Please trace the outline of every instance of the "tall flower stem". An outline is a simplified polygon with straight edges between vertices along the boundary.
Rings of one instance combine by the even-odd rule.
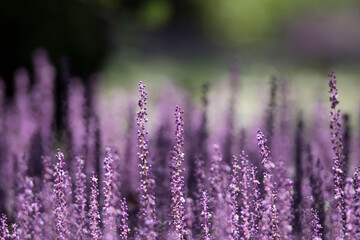
[[[332,169],[333,173],[334,189],[336,205],[338,213],[338,226],[340,231],[339,236],[344,238],[345,220],[345,211],[344,192],[343,185],[344,179],[344,174],[342,170],[343,158],[343,142],[341,132],[341,118],[340,109],[337,109],[337,105],[339,104],[338,95],[338,91],[336,86],[337,82],[335,73],[328,74],[329,80],[330,94],[331,94],[329,99],[331,103],[330,122],[331,142],[334,156],[333,159],[333,165]]]
[[[90,231],[92,239],[97,240],[102,238],[102,236],[101,231],[99,226],[100,224],[100,217],[99,208],[98,197],[99,193],[98,184],[98,180],[93,171],[93,174],[91,178],[91,186],[90,205],[89,209],[90,227]]]
[[[172,223],[175,229],[176,239],[181,240],[185,238],[185,222],[184,217],[185,213],[184,202],[185,204],[184,191],[184,182],[183,169],[182,165],[184,161],[184,153],[182,152],[182,148],[184,144],[184,130],[183,128],[184,124],[183,115],[183,111],[180,107],[176,106],[175,111],[175,122],[176,128],[175,132],[176,140],[176,144],[174,147],[172,158],[172,177],[171,182],[172,204]]]
[[[148,157],[149,153],[148,148],[148,141],[146,137],[148,135],[148,131],[146,130],[145,125],[148,121],[147,117],[147,94],[145,90],[145,85],[140,81],[139,86],[140,98],[138,102],[138,105],[140,109],[137,113],[137,124],[139,128],[137,132],[138,146],[139,169],[140,179],[140,220],[139,233],[141,238],[149,240],[156,239],[157,233],[155,230],[156,219],[155,208],[155,197],[153,193],[154,180],[150,176],[151,165],[149,164]]]
[[[55,220],[57,239],[60,240],[64,240],[68,238],[69,233],[69,229],[67,216],[68,212],[68,207],[66,199],[66,192],[67,188],[68,174],[63,168],[65,164],[64,159],[64,155],[59,148],[56,156],[59,162],[55,165],[54,178],[55,178],[54,183],[54,192],[56,196],[55,213]]]
[[[264,172],[264,179],[265,197],[263,203],[263,207],[265,211],[262,217],[262,239],[281,239],[280,232],[279,234],[278,228],[279,220],[278,211],[275,203],[277,198],[277,194],[274,179],[273,172],[275,165],[271,160],[270,155],[270,151],[267,146],[267,141],[261,130],[258,130],[257,135],[258,145],[263,159],[262,163],[265,169]]]
[[[76,157],[76,175],[75,179],[76,183],[75,190],[75,200],[76,222],[76,239],[77,239],[81,240],[86,238],[87,231],[86,226],[86,209],[85,211],[86,205],[86,176],[84,173],[84,160],[80,157]]]
[[[231,239],[235,240],[239,238],[239,230],[240,228],[239,223],[238,204],[237,200],[240,190],[240,179],[239,175],[240,167],[239,161],[236,156],[233,156],[232,166],[231,181],[229,186],[230,194],[230,202],[231,224],[231,230],[230,239]]]
[[[210,222],[211,214],[209,211],[209,199],[208,195],[206,191],[203,191],[201,201],[202,210],[201,212],[202,220],[202,224],[201,224],[203,231],[203,235],[201,239],[204,240],[212,240],[210,232],[211,230],[211,224]]]
[[[113,181],[114,175],[113,158],[109,147],[106,151],[106,155],[104,159],[104,179],[103,183],[104,187],[103,186],[104,194],[104,203],[102,213],[104,225],[104,237],[109,240],[116,238],[116,215],[115,204],[116,200],[114,190],[114,185]]]

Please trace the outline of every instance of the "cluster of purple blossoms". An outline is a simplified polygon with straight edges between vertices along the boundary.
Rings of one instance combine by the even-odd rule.
[[[138,105],[140,109],[137,113],[137,124],[139,128],[137,133],[138,143],[138,157],[140,161],[139,165],[140,183],[140,198],[139,202],[140,204],[139,227],[138,231],[141,238],[150,240],[152,239],[156,239],[157,233],[155,227],[156,222],[155,203],[155,197],[153,193],[154,181],[152,177],[150,172],[151,168],[148,157],[149,153],[148,146],[148,140],[146,136],[148,135],[148,131],[146,130],[145,125],[148,121],[147,116],[148,115],[146,106],[147,102],[147,94],[145,90],[145,85],[140,81],[139,86],[140,98],[138,102]]]
[[[73,239],[120,240],[136,239],[202,240],[289,239],[360,239],[360,170],[349,168],[360,164],[359,137],[349,126],[350,113],[343,118],[338,108],[339,101],[336,77],[333,73],[329,75],[330,99],[330,129],[327,109],[323,111],[316,105],[312,121],[305,121],[290,107],[286,107],[288,93],[282,82],[273,79],[270,91],[270,104],[264,103],[264,117],[253,122],[253,126],[243,127],[237,125],[237,100],[239,71],[231,67],[231,98],[224,110],[216,105],[216,116],[212,115],[211,87],[204,87],[202,107],[198,109],[180,89],[168,85],[152,106],[151,119],[148,125],[147,93],[144,84],[140,81],[139,88],[138,112],[136,117],[133,102],[117,94],[115,100],[124,103],[120,106],[106,103],[106,97],[93,91],[94,86],[85,86],[79,78],[69,78],[66,100],[67,107],[61,109],[65,117],[62,129],[55,129],[55,110],[54,92],[56,75],[55,70],[44,51],[38,51],[34,56],[34,82],[26,70],[20,69],[15,75],[15,88],[14,99],[6,99],[4,84],[0,83],[0,219],[0,240],[17,239]],[[56,145],[62,145],[61,151],[54,152]],[[178,105],[187,106],[186,114]],[[175,122],[169,113],[174,112],[175,105]],[[282,102],[278,103],[278,94]]]
[[[202,209],[201,215],[203,219],[201,225],[203,229],[203,235],[202,239],[205,240],[210,240],[212,239],[210,231],[211,227],[210,218],[211,220],[211,214],[209,211],[209,198],[206,191],[203,191],[202,197],[201,201]]]
[[[329,80],[329,86],[330,88],[329,92],[331,93],[330,98],[331,105],[330,120],[331,139],[332,147],[334,153],[333,162],[333,167],[332,169],[333,173],[334,189],[336,205],[338,213],[338,228],[341,232],[340,236],[344,237],[345,232],[344,231],[345,221],[344,223],[345,215],[344,191],[343,187],[344,175],[342,168],[343,160],[343,141],[341,133],[341,117],[340,110],[336,108],[339,103],[338,96],[338,92],[336,84],[337,82],[335,73],[328,74]]]
[[[176,144],[174,147],[172,159],[172,177],[171,181],[172,209],[172,225],[174,226],[176,238],[177,240],[181,240],[185,239],[185,210],[184,206],[185,202],[184,193],[184,182],[183,169],[182,165],[184,161],[184,154],[182,150],[184,143],[184,138],[183,136],[184,132],[183,125],[184,127],[183,112],[180,107],[176,106],[175,111],[175,122],[176,128],[175,132],[176,140]]]
[[[93,172],[93,176],[91,178],[91,191],[89,207],[89,219],[90,217],[89,226],[92,239],[101,239],[102,233],[101,235],[100,222],[100,217],[99,208],[98,197],[99,193],[98,186],[98,179]]]
[[[55,218],[56,231],[57,239],[64,240],[69,238],[69,228],[68,223],[69,225],[68,212],[68,206],[66,197],[67,179],[69,177],[67,172],[64,169],[65,162],[64,161],[64,155],[59,148],[56,158],[57,156],[58,162],[55,166],[54,177],[54,192],[56,196],[56,204],[54,212]]]
[[[260,149],[260,153],[262,156],[262,163],[264,167],[264,172],[263,174],[264,178],[263,182],[264,184],[265,196],[262,203],[263,211],[261,222],[261,237],[264,239],[280,239],[279,228],[278,230],[279,219],[277,205],[276,206],[277,197],[276,184],[274,180],[274,172],[275,164],[271,161],[270,156],[270,152],[266,144],[267,140],[264,136],[260,129],[259,131],[258,129],[257,134],[258,145]]]

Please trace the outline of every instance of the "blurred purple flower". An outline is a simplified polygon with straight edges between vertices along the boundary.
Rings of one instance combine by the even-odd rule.
[[[76,223],[75,221],[76,229],[76,239],[81,240],[86,239],[87,232],[86,219],[86,176],[84,173],[84,160],[80,157],[76,157],[76,165],[75,188],[75,201]]]
[[[328,75],[329,79],[330,95],[331,110],[330,115],[330,124],[331,140],[334,157],[333,158],[333,165],[332,169],[333,173],[334,188],[335,200],[338,213],[338,219],[337,219],[339,231],[339,237],[344,237],[345,225],[345,213],[344,192],[343,188],[344,174],[342,170],[343,158],[343,142],[341,132],[341,118],[340,109],[336,108],[339,103],[338,96],[337,84],[336,75],[332,73]]]

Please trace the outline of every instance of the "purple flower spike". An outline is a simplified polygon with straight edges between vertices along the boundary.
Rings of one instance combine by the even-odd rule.
[[[224,200],[223,199],[223,194],[222,196],[223,190],[223,181],[222,168],[221,170],[222,164],[222,155],[219,149],[219,145],[214,145],[214,151],[215,153],[212,159],[210,167],[210,178],[209,178],[211,189],[211,194],[215,199],[217,202],[219,197],[220,201]]]
[[[265,211],[262,216],[261,235],[262,239],[281,239],[280,232],[279,234],[278,228],[279,220],[278,211],[275,203],[277,198],[277,194],[273,177],[273,170],[275,166],[271,160],[270,155],[269,157],[270,152],[266,144],[267,141],[264,136],[260,129],[257,132],[258,147],[259,145],[260,153],[263,158],[262,163],[265,169],[264,172],[264,179],[265,197],[262,205]]]
[[[176,144],[174,147],[172,158],[172,177],[171,181],[172,203],[172,224],[175,229],[176,239],[181,240],[185,238],[186,231],[185,230],[185,220],[184,218],[185,212],[184,203],[185,205],[184,190],[184,182],[183,169],[182,165],[184,161],[184,153],[182,152],[182,148],[184,144],[184,130],[183,128],[184,124],[183,115],[183,111],[180,107],[176,106],[175,111],[175,120],[176,128],[175,132],[176,140]]]
[[[360,239],[360,168],[356,168],[353,178],[354,197],[353,202],[354,200],[354,208],[355,226],[355,235],[356,239]]]
[[[34,192],[33,194],[34,183],[32,178],[26,176],[26,177],[22,179],[22,186],[21,193],[17,197],[17,201],[19,205],[18,210],[16,217],[16,221],[19,225],[18,226],[19,235],[24,239],[31,239],[35,237],[34,227],[38,226],[42,223],[34,224],[33,225],[35,216],[38,215],[37,207],[36,209],[37,204],[34,200]]]
[[[153,193],[154,180],[150,176],[150,172],[151,166],[148,161],[148,157],[149,153],[148,148],[148,141],[146,137],[148,135],[148,131],[146,130],[145,125],[149,119],[146,118],[147,114],[147,109],[145,105],[147,104],[147,94],[145,90],[145,85],[140,80],[139,86],[140,98],[138,102],[138,105],[140,109],[137,113],[137,124],[139,128],[137,132],[138,146],[138,157],[140,161],[139,165],[140,183],[140,219],[139,234],[142,239],[152,240],[157,237],[157,233],[155,230],[156,219],[155,206],[155,197]]]
[[[251,165],[250,168],[250,174],[249,181],[251,184],[251,194],[253,198],[252,204],[253,210],[251,213],[251,218],[250,225],[251,229],[250,231],[251,235],[251,239],[255,239],[258,235],[260,231],[259,227],[259,223],[261,219],[261,209],[262,203],[260,197],[260,191],[259,187],[260,183],[257,179],[256,176],[257,174],[256,167]]]
[[[283,179],[281,179],[278,185],[278,190],[279,188],[277,195],[278,196],[277,203],[279,207],[279,229],[281,233],[282,238],[285,239],[289,239],[293,230],[292,225],[293,220],[292,209],[293,197],[294,193],[293,186],[293,181],[287,178]]]
[[[100,226],[99,228],[100,220],[99,208],[98,197],[99,193],[98,186],[98,180],[93,171],[93,174],[91,178],[91,186],[90,205],[89,209],[90,227],[90,231],[92,239],[97,240],[102,238],[101,233]]]
[[[68,208],[66,200],[67,180],[68,175],[63,168],[65,164],[64,159],[64,155],[59,148],[56,156],[59,162],[55,165],[54,178],[55,178],[54,183],[54,192],[56,197],[55,210],[55,221],[57,237],[58,240],[63,240],[68,239],[69,233],[68,220],[67,218]]]
[[[322,227],[320,223],[319,222],[319,218],[318,213],[315,209],[311,209],[312,219],[311,223],[312,229],[312,239],[315,240],[320,240],[324,239],[322,237],[321,229]]]
[[[355,214],[354,209],[355,211],[354,193],[353,182],[353,178],[347,178],[346,181],[344,189],[345,201],[345,212],[346,216],[345,229],[345,237],[346,239],[350,239],[354,236],[356,235],[356,226],[355,220],[356,222]]]
[[[200,214],[202,211],[201,200],[202,202],[202,194],[205,189],[205,186],[204,186],[206,175],[205,176],[204,162],[201,158],[197,157],[196,156],[195,169],[196,188],[195,197],[195,218],[194,227],[196,231],[197,232],[201,232],[201,218]]]
[[[210,232],[211,230],[211,224],[210,222],[211,214],[209,211],[209,199],[208,195],[206,191],[203,191],[202,196],[201,202],[202,208],[201,217],[202,215],[202,223],[201,225],[203,229],[203,235],[201,239],[204,240],[212,240]]]
[[[18,231],[18,225],[15,223],[12,224],[12,228],[11,239],[14,240],[19,240],[21,239],[19,234]]]
[[[120,218],[120,239],[123,240],[127,240],[128,238],[128,234],[130,233],[130,229],[128,226],[128,209],[125,197],[123,200],[120,200],[120,214],[119,212]]]
[[[240,179],[239,175],[240,167],[239,160],[235,157],[237,156],[233,156],[232,166],[232,170],[230,186],[229,186],[231,197],[230,202],[231,222],[231,234],[230,239],[231,239],[235,240],[239,238],[239,221],[238,206],[237,199],[240,189],[239,182],[240,184]],[[245,236],[245,232],[241,232],[244,234]],[[246,199],[244,199],[245,203]],[[247,230],[247,225],[246,228]]]
[[[75,183],[76,183],[75,190],[75,201],[76,223],[76,239],[77,239],[81,240],[86,238],[87,231],[86,226],[86,210],[85,212],[86,204],[86,197],[85,193],[86,187],[86,176],[84,173],[84,160],[80,157],[76,157],[76,170]]]
[[[9,238],[10,236],[10,234],[8,229],[7,218],[5,214],[3,214],[0,220],[0,240],[5,240]]]
[[[251,213],[250,209],[251,205],[250,198],[251,184],[252,177],[250,176],[248,156],[247,156],[243,150],[241,154],[240,154],[240,158],[241,160],[240,165],[238,164],[237,168],[239,168],[241,174],[240,179],[239,179],[242,186],[241,191],[242,200],[243,206],[241,210],[241,224],[240,229],[241,227],[241,232],[245,239],[250,239],[251,237]],[[256,189],[255,187],[254,190]]]
[[[104,182],[103,180],[104,188],[104,200],[103,213],[104,233],[104,237],[110,240],[116,238],[116,215],[114,203],[115,196],[113,192],[113,178],[114,174],[113,163],[113,158],[111,155],[111,149],[107,148],[106,152],[106,156],[104,160]]]
[[[210,170],[210,175],[211,199],[211,206],[213,209],[213,219],[212,217],[213,229],[212,236],[214,239],[231,238],[232,234],[234,233],[234,229],[231,223],[232,221],[231,219],[233,214],[231,212],[231,193],[229,188],[230,182],[229,184],[230,167],[226,164],[223,161],[222,155],[217,145],[214,145],[214,155],[211,161]]]
[[[336,76],[333,71],[331,74],[328,74],[329,80],[329,84],[330,90],[328,91],[332,94],[331,95],[329,99],[331,103],[331,109],[335,109],[338,104],[339,104],[338,95],[338,91],[336,85],[337,83]]]
[[[274,164],[270,161],[270,151],[267,145],[266,146],[267,140],[264,135],[261,131],[260,128],[257,132],[257,136],[258,144],[260,151],[261,156],[262,154],[263,160],[262,158],[262,163],[266,169],[270,169],[274,168]]]
[[[332,169],[333,173],[334,188],[335,196],[335,200],[338,213],[338,226],[340,233],[340,237],[344,238],[345,222],[345,210],[344,195],[344,191],[342,187],[344,179],[344,174],[342,170],[343,158],[343,143],[341,131],[341,117],[340,110],[336,108],[339,103],[338,96],[338,91],[336,85],[337,81],[334,73],[332,73],[327,76],[329,76],[330,98],[331,105],[330,120],[330,124],[331,140],[334,157],[333,158],[333,165]]]

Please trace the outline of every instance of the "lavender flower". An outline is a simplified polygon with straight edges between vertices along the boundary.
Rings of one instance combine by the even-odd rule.
[[[230,207],[231,215],[231,232],[230,239],[231,239],[235,240],[239,238],[239,218],[238,209],[237,198],[240,191],[239,185],[240,181],[239,173],[240,167],[239,160],[235,157],[237,156],[233,156],[232,166],[232,170],[230,186],[229,186],[231,197]],[[246,222],[244,227],[247,231],[247,227]],[[243,232],[245,236],[245,232],[247,233],[249,232],[243,231]],[[249,233],[248,236],[249,238]]]
[[[229,185],[229,172],[230,168],[223,162],[222,155],[217,145],[214,146],[215,153],[212,159],[210,169],[210,181],[211,193],[212,201],[211,206],[213,209],[213,238],[219,239],[222,238],[227,238],[232,235],[233,231],[232,225],[227,223],[232,222],[231,217],[231,194],[228,187]]]
[[[27,160],[25,156],[23,157],[18,157],[16,161],[17,167],[17,175],[16,179],[17,183],[17,193],[15,205],[16,216],[15,217],[16,221],[19,225],[18,229],[20,236],[24,239],[32,239],[34,234],[32,229],[33,217],[32,207],[31,207],[33,200],[33,195],[34,197],[33,190],[34,184],[32,178],[25,176],[27,169]]]
[[[240,214],[241,222],[240,226],[241,230],[241,235],[244,236],[244,239],[250,239],[251,237],[251,213],[250,209],[251,205],[250,198],[250,192],[251,182],[250,182],[252,179],[250,175],[249,166],[248,156],[246,155],[244,151],[242,151],[240,155],[240,159],[241,159],[240,165],[236,166],[240,171],[241,175],[241,180],[239,179],[241,185],[242,207]],[[234,169],[235,165],[233,165]]]
[[[222,162],[222,156],[218,145],[214,145],[214,147],[215,155],[213,156],[210,168],[210,179],[211,192],[212,196],[216,199],[220,197],[222,198],[223,197],[222,192],[223,192],[222,185],[223,180],[221,164]]]
[[[104,172],[105,170],[103,183],[104,185],[104,202],[103,211],[104,233],[104,237],[107,239],[112,240],[110,239],[115,239],[116,229],[116,214],[115,210],[114,201],[115,196],[113,192],[113,178],[114,174],[113,163],[113,159],[111,155],[111,150],[109,147],[106,151],[106,156],[104,160]]]
[[[353,179],[351,178],[347,178],[346,181],[344,189],[345,201],[344,199],[345,205],[345,212],[346,216],[345,229],[345,239],[352,239],[352,237],[356,235],[355,218],[356,220],[354,210],[355,210],[354,193],[355,193],[353,187]]]
[[[312,239],[315,240],[322,240],[322,236],[321,229],[322,227],[320,223],[319,225],[319,220],[318,213],[315,209],[311,209],[312,217],[311,225],[313,230],[312,233]]]
[[[184,170],[182,166],[184,159],[184,153],[182,152],[182,148],[184,144],[184,136],[183,138],[184,131],[183,127],[184,123],[182,114],[184,113],[180,107],[176,106],[175,111],[175,120],[176,128],[175,132],[176,140],[176,144],[173,151],[172,158],[172,178],[171,182],[172,204],[172,224],[174,228],[176,236],[176,239],[180,240],[184,239],[186,233],[185,228],[185,223],[184,219],[185,211],[184,206],[185,202],[184,193],[184,176],[182,175]]]
[[[145,137],[148,135],[148,131],[146,130],[145,125],[148,120],[146,117],[147,115],[147,109],[145,105],[147,104],[147,94],[145,90],[145,85],[140,81],[139,86],[140,98],[138,102],[138,105],[140,109],[137,115],[137,124],[139,128],[137,136],[138,140],[138,157],[140,161],[139,167],[140,181],[140,224],[139,233],[141,238],[151,240],[156,238],[157,234],[155,230],[156,219],[155,206],[155,197],[153,194],[153,190],[154,180],[150,176],[150,172],[151,166],[148,161],[148,157],[149,153],[148,148],[148,141]]]
[[[38,208],[34,199],[34,195],[33,190],[34,186],[33,179],[29,177],[25,177],[23,184],[23,191],[19,195],[17,200],[20,205],[18,211],[16,218],[16,222],[19,223],[18,232],[22,239],[34,239],[35,235],[34,228],[37,224],[41,225],[41,221],[36,224],[33,224],[35,219],[34,218],[38,213]]]
[[[289,239],[293,231],[293,222],[295,222],[295,214],[293,214],[293,207],[297,207],[296,206],[293,201],[293,197],[296,193],[294,195],[294,184],[292,180],[286,177],[286,172],[285,161],[280,157],[279,161],[277,162],[276,171],[275,175],[277,180],[277,198],[276,205],[278,206],[279,224],[279,231],[283,239]],[[300,227],[296,229],[301,229]]]
[[[124,199],[120,200],[120,211],[119,215],[120,219],[120,239],[123,240],[127,240],[130,232],[130,229],[128,225],[128,209],[125,197]]]
[[[353,182],[354,196],[353,200],[354,202],[354,208],[355,226],[355,236],[356,238],[360,238],[360,168],[356,168],[353,178]]]
[[[287,178],[282,180],[279,184],[278,197],[277,205],[279,206],[279,229],[281,233],[281,235],[283,239],[287,239],[291,238],[291,234],[293,229],[291,223],[293,222],[292,207],[293,197],[294,193],[293,188],[293,181]]]
[[[66,198],[66,182],[68,176],[66,172],[63,168],[65,164],[64,159],[64,155],[59,148],[56,156],[59,162],[55,165],[54,180],[54,193],[56,196],[55,210],[55,214],[56,236],[58,240],[66,240],[69,236],[69,230],[68,221],[67,217],[68,209]]]
[[[44,220],[41,212],[42,208],[39,198],[38,193],[36,193],[35,195],[34,193],[33,200],[31,206],[33,217],[32,215],[33,220],[32,225],[34,240],[39,240],[43,238],[44,238],[43,232],[44,228]],[[16,235],[20,235],[18,234],[16,233]]]
[[[331,94],[329,99],[331,103],[330,122],[331,140],[334,157],[333,158],[333,169],[332,167],[333,174],[334,188],[336,205],[339,217],[338,218],[339,236],[343,237],[344,233],[345,217],[345,209],[343,185],[343,173],[342,169],[343,155],[343,142],[341,132],[341,119],[340,110],[336,108],[339,103],[338,96],[338,91],[336,85],[337,81],[334,73],[332,73],[328,75],[329,77],[329,85],[330,89],[329,91]]]
[[[6,240],[10,235],[10,234],[8,229],[7,218],[5,214],[3,214],[0,220],[0,240]]]
[[[86,176],[84,173],[84,160],[80,157],[76,157],[76,167],[75,188],[75,200],[76,222],[76,239],[80,240],[85,239],[87,233],[86,224],[86,213],[85,209],[86,205],[86,198],[85,194],[86,186]]]
[[[342,134],[343,144],[343,158],[342,165],[343,177],[346,178],[348,174],[349,166],[349,157],[351,148],[351,144],[352,136],[350,128],[350,115],[348,114],[344,114],[342,115],[343,125],[343,130]]]
[[[0,124],[0,163],[0,213],[8,213],[0,218],[0,240],[17,239],[97,239],[147,240],[224,239],[236,240],[255,239],[273,240],[284,239],[360,239],[360,170],[356,168],[353,178],[345,178],[351,164],[347,167],[350,140],[346,143],[346,136],[352,136],[352,128],[342,129],[335,75],[329,74],[331,111],[330,118],[330,139],[327,127],[322,127],[323,113],[314,114],[316,131],[304,131],[305,120],[298,121],[298,126],[290,123],[290,108],[281,110],[281,122],[277,125],[276,97],[278,89],[274,80],[272,88],[269,112],[263,114],[267,123],[266,130],[270,135],[266,139],[261,131],[257,131],[257,138],[246,139],[249,130],[235,123],[233,110],[228,113],[230,126],[220,139],[206,128],[208,114],[212,118],[205,89],[202,108],[191,108],[185,118],[189,118],[188,131],[184,130],[183,110],[176,105],[175,112],[175,144],[173,144],[168,111],[170,102],[163,99],[166,104],[159,104],[160,113],[156,123],[159,131],[149,138],[147,130],[147,95],[144,84],[140,82],[139,110],[137,114],[138,136],[132,135],[134,128],[130,119],[128,135],[118,135],[124,130],[123,123],[115,134],[112,127],[117,123],[105,113],[106,107],[100,107],[99,121],[94,111],[95,101],[92,91],[74,83],[70,90],[69,101],[74,103],[67,117],[69,138],[60,143],[69,146],[71,176],[75,175],[73,182],[65,166],[64,154],[58,149],[54,168],[49,157],[45,156],[39,161],[41,155],[48,152],[53,148],[55,132],[53,126],[54,109],[53,92],[55,72],[43,50],[35,56],[35,86],[30,85],[27,70],[20,69],[15,77],[15,90],[14,101],[6,101],[0,79]],[[211,159],[208,150],[208,140],[222,142],[224,157],[216,145]],[[236,70],[229,108],[234,110],[238,75]],[[234,156],[230,166],[232,151],[236,145],[247,149],[253,163],[244,152]],[[107,147],[104,160],[100,160],[102,144],[113,144],[124,152]],[[330,169],[325,167],[330,156],[334,156],[332,172],[333,181],[327,181]],[[261,157],[260,176],[256,170],[259,164],[256,154],[260,150]],[[138,161],[133,161],[133,151],[136,144],[138,149]],[[139,182],[139,201],[136,201],[136,191],[134,187]],[[132,167],[139,162],[139,178]],[[273,146],[272,160],[268,146],[271,139]],[[87,158],[75,157],[77,153],[85,153]],[[174,146],[169,164],[168,151]],[[235,138],[235,129],[241,129],[239,136]],[[305,139],[312,147],[304,148]],[[86,174],[92,175],[88,184]],[[295,177],[295,184],[287,177]],[[156,166],[152,172],[152,160]],[[89,202],[87,207],[87,193],[89,193]],[[155,149],[150,156],[149,149]],[[263,177],[262,185],[258,177]],[[118,152],[124,153],[121,159]],[[288,141],[295,137],[297,141]],[[309,156],[305,162],[303,156]]]
[[[44,166],[43,183],[43,190],[45,191],[50,190],[52,187],[51,181],[53,180],[54,172],[51,166],[51,157],[47,156],[43,156],[42,158],[43,168]],[[52,196],[48,196],[46,191],[43,195],[50,198]],[[51,209],[51,207],[50,207],[47,209]],[[43,206],[44,207],[45,207],[44,203]],[[47,200],[49,200],[48,198]]]
[[[194,195],[195,199],[195,219],[196,217],[195,225],[194,227],[196,232],[201,232],[201,218],[200,214],[202,211],[202,203],[201,205],[203,191],[205,190],[205,186],[204,185],[206,176],[205,175],[204,162],[201,158],[197,157],[196,159],[195,166],[195,173],[196,187],[196,191]]]
[[[101,239],[102,237],[101,231],[99,226],[100,222],[99,206],[98,199],[99,192],[98,187],[98,179],[95,175],[94,172],[91,178],[91,189],[90,202],[89,211],[90,225],[90,229],[91,237],[95,240]]]
[[[211,221],[210,223],[211,214],[209,211],[209,198],[206,191],[203,191],[201,204],[202,206],[202,210],[201,215],[203,219],[201,226],[202,226],[203,230],[203,235],[201,239],[204,240],[211,240],[212,238],[210,233],[211,229]]]
[[[18,231],[18,227],[16,223],[14,223],[13,222],[12,227],[11,239],[15,240],[19,240],[21,239],[19,234]]]
[[[251,205],[252,205],[253,210],[251,213],[251,219],[250,223],[251,231],[250,229],[251,237],[252,238],[256,238],[258,235],[260,231],[259,225],[261,218],[261,211],[262,203],[260,197],[260,192],[259,187],[260,183],[257,179],[256,177],[257,173],[256,168],[255,166],[250,166],[250,174],[249,181],[251,184],[252,194],[253,200]]]
[[[112,165],[110,165],[113,169],[112,186],[113,197],[113,205],[115,212],[116,210],[117,203],[121,201],[122,197],[123,180],[123,176],[122,175],[123,171],[122,170],[124,167],[122,163],[118,152],[115,148],[111,148],[111,156],[113,160]]]
[[[278,215],[278,211],[275,203],[277,198],[277,193],[275,187],[275,183],[273,179],[273,170],[275,167],[274,163],[271,160],[269,155],[270,151],[266,144],[267,141],[264,136],[260,129],[257,132],[258,147],[259,145],[260,153],[263,158],[262,163],[265,169],[264,174],[264,179],[265,197],[263,201],[263,207],[265,211],[262,216],[262,232],[261,234],[263,239],[282,239],[278,230],[279,219]]]
[[[324,208],[325,204],[323,189],[322,191],[323,183],[322,176],[323,170],[322,166],[320,164],[320,159],[317,159],[314,164],[313,159],[313,155],[312,155],[310,146],[307,147],[309,165],[310,169],[310,174],[309,178],[311,190],[311,194],[314,199],[314,202],[312,208],[314,208],[317,212],[319,219],[319,223],[322,227],[320,230],[322,234],[323,235],[326,231],[324,223],[325,223],[325,212]]]

